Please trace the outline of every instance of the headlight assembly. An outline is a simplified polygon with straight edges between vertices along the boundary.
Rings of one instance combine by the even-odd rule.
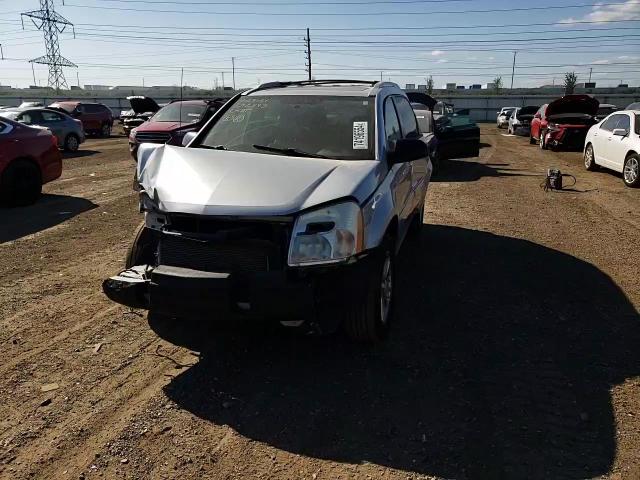
[[[320,208],[301,215],[296,221],[293,231],[289,249],[288,264],[292,266],[314,265],[341,262],[362,251],[364,243],[363,232],[363,219],[361,209],[356,203],[346,202]]]

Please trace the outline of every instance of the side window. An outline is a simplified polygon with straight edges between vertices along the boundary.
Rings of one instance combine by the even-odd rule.
[[[601,130],[612,131],[616,126],[622,116],[623,115],[612,115],[605,121],[604,121],[600,127]]]
[[[630,117],[627,115],[619,115],[620,119],[615,128],[619,129],[623,129],[627,131],[628,134],[630,130]]]
[[[26,112],[22,113],[18,118],[17,116],[17,120],[27,125],[36,124],[42,120],[41,116],[35,111],[29,111],[31,112]]]
[[[390,96],[385,100],[384,107],[384,113],[385,133],[386,137],[387,145],[398,140],[402,138],[399,121],[396,112],[394,105]]]
[[[59,122],[63,121],[63,117],[59,114],[54,112],[44,111],[42,111],[42,117],[45,122]]]
[[[406,98],[398,96],[394,96],[393,99],[396,106],[401,128],[404,138],[415,138],[420,137],[420,134],[414,112],[410,104]]]
[[[99,106],[97,105],[92,104],[88,104],[84,106],[85,110],[85,112],[89,114],[100,113],[101,110]]]

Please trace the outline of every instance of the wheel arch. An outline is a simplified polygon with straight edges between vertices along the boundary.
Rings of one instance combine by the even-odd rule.
[[[634,150],[630,150],[626,153],[625,158],[625,160],[629,158],[630,156],[635,155],[639,155],[637,154],[639,153]]]
[[[33,157],[29,156],[21,156],[15,158],[9,162],[5,168],[2,173],[3,174],[13,165],[19,162],[26,162],[31,164],[36,167],[36,168],[39,173],[41,182],[42,182],[42,169],[40,165]]]

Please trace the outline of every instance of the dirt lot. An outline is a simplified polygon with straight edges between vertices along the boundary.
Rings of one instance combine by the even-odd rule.
[[[131,183],[133,166],[123,137],[88,141],[76,158],[66,158],[63,178],[45,187],[46,195],[35,207],[0,212],[0,478],[262,479],[553,478],[640,478],[640,266],[640,190],[626,189],[616,173],[583,171],[580,153],[543,152],[522,138],[504,136],[492,126],[483,127],[481,158],[451,163],[430,187],[422,240],[406,247],[400,259],[397,322],[388,343],[372,351],[352,345],[340,337],[307,338],[254,328],[211,328],[161,322],[106,301],[100,290],[101,280],[118,270],[139,217]],[[552,165],[579,177],[574,192],[546,193],[540,190],[541,174]]]

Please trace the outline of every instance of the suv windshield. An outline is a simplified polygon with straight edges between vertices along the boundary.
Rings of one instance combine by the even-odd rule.
[[[203,104],[183,104],[182,107],[179,101],[168,105],[159,110],[152,118],[151,121],[156,122],[169,122],[192,123],[198,122],[206,111],[207,106]]]
[[[239,98],[208,131],[199,146],[238,151],[283,154],[294,156],[315,156],[347,160],[357,160],[374,159],[374,100],[367,97],[304,95],[253,95]]]

